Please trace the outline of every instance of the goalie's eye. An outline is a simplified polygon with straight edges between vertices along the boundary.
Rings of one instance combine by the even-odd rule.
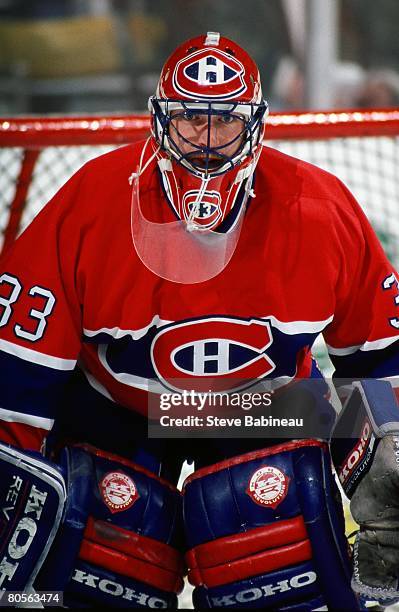
[[[199,119],[199,115],[194,113],[194,112],[189,110],[185,110],[183,114],[183,118],[188,121],[195,121]]]
[[[220,116],[220,121],[225,124],[230,124],[234,122],[238,118],[228,113],[225,113]]]

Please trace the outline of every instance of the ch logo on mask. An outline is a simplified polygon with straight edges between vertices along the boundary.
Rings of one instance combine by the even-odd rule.
[[[235,78],[239,73],[231,68],[217,57],[211,55],[201,58],[201,59],[190,64],[184,69],[185,76],[199,85],[219,85],[224,84]]]
[[[237,59],[218,49],[204,49],[194,52],[176,64],[173,76],[173,82],[176,89],[186,96],[198,99],[204,98],[223,99],[229,99],[243,93],[247,88],[243,78],[245,71],[244,67]],[[198,86],[205,88],[203,94],[199,91]]]
[[[222,217],[221,202],[221,196],[219,192],[215,191],[205,191],[200,202],[197,203],[197,200],[199,192],[198,190],[190,190],[184,194],[182,205],[183,205],[183,214],[185,219],[191,218],[199,225],[205,229],[210,229],[218,223]]]

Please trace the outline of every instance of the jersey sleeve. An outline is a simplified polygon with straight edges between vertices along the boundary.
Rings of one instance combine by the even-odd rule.
[[[333,320],[324,335],[329,353],[335,369],[334,377],[338,379],[342,378],[393,377],[399,375],[399,276],[387,258],[372,227],[357,202],[346,188],[341,184],[344,206],[337,208],[336,213],[339,217],[336,222],[341,253],[341,264],[336,291],[336,306]]]
[[[53,426],[60,394],[76,364],[81,344],[81,307],[80,290],[83,281],[79,273],[79,247],[83,239],[84,223],[78,223],[77,210],[83,171],[78,171],[44,208],[18,239],[0,259],[0,440],[25,449],[39,450],[43,441]]]

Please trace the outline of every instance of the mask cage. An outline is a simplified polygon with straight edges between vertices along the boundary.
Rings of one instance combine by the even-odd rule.
[[[179,99],[161,99],[154,96],[149,99],[154,115],[154,126],[155,136],[160,146],[169,153],[182,165],[197,176],[218,176],[232,169],[243,161],[247,156],[251,156],[259,142],[262,131],[260,128],[268,113],[268,105],[264,100],[257,104],[253,103],[231,102],[208,102],[200,100],[190,101]],[[189,114],[208,116],[207,129],[207,146],[197,145],[183,136],[173,125],[173,119]],[[211,117],[233,115],[242,119],[244,126],[242,131],[230,141],[215,147],[210,147],[211,128]],[[173,129],[181,139],[194,149],[187,153],[183,152],[173,137]],[[242,142],[231,157],[221,151],[242,137]],[[201,165],[196,165],[193,159],[199,153],[204,156]],[[215,158],[221,160],[221,165],[215,169],[211,167]],[[176,115],[171,116],[172,111],[178,111]]]

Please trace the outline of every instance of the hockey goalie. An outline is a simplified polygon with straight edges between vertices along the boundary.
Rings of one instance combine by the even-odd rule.
[[[63,591],[66,607],[176,608],[185,573],[195,587],[193,601],[196,608],[295,610],[361,610],[366,599],[388,603],[399,599],[399,415],[394,383],[399,373],[399,280],[357,202],[337,177],[263,145],[268,109],[262,93],[258,67],[242,48],[214,31],[183,43],[166,62],[155,94],[149,100],[153,131],[147,140],[115,150],[87,163],[58,192],[0,261],[0,586],[2,593]],[[168,390],[195,389],[211,377],[219,390],[229,391],[233,380],[245,381],[247,388],[272,381],[288,411],[298,409],[290,394],[299,387],[309,415],[324,414],[325,432],[314,436],[189,439],[148,438],[147,413],[149,398]],[[321,332],[325,337],[338,381],[346,380],[344,406],[334,424],[324,382],[312,357],[312,345]],[[332,460],[359,529],[352,552],[346,542],[341,502],[332,468]],[[183,460],[194,461],[194,470],[180,492],[176,485]]]

